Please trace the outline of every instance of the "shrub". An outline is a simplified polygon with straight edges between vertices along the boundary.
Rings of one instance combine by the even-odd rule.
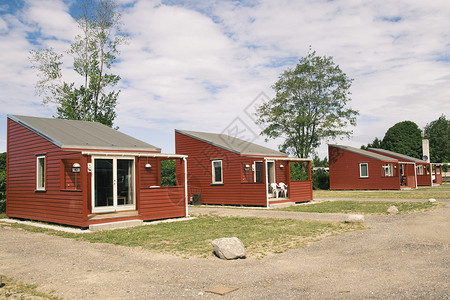
[[[327,190],[330,188],[329,177],[329,173],[323,170],[318,170],[313,173],[312,174],[313,189],[316,190],[320,189],[321,190]]]

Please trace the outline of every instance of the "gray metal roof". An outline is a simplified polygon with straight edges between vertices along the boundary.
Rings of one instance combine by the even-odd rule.
[[[99,123],[73,120],[68,120],[45,118],[14,115],[8,115],[8,118],[20,124],[58,146],[62,148],[84,149],[97,150],[115,150],[138,151],[160,151],[161,149],[137,139]]]
[[[410,161],[415,162],[426,162],[426,161],[412,157],[405,155],[401,154],[391,151],[379,148],[368,148],[375,151],[380,152],[385,154],[394,156],[402,160]]]
[[[241,155],[247,155],[270,156],[280,156],[287,157],[286,154],[272,149],[249,142],[241,139],[224,134],[218,134],[212,133],[200,132],[181,130],[174,130],[177,132],[213,145]]]
[[[365,156],[375,159],[383,161],[392,161],[397,162],[398,160],[394,158],[371,152],[361,149],[353,147],[341,145],[331,144],[328,146],[330,146],[342,149],[355,153]]]

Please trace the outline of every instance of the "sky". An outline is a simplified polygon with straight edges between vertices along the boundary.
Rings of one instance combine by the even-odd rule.
[[[450,0],[425,1],[421,0],[372,1],[368,0],[299,0],[295,1],[249,0],[183,1],[119,0],[123,31],[129,35],[129,43],[120,47],[119,60],[110,71],[122,77],[117,88],[121,90],[114,124],[120,131],[161,148],[163,153],[174,153],[174,129],[224,133],[276,149],[282,140],[266,141],[260,134],[262,128],[255,123],[254,108],[275,96],[272,87],[284,70],[295,67],[301,57],[307,56],[310,47],[320,56],[331,56],[336,64],[352,79],[350,108],[360,111],[351,139],[324,141],[317,151],[319,158],[327,157],[327,143],[337,143],[357,147],[372,142],[375,137],[382,138],[387,130],[396,123],[407,120],[415,122],[421,129],[444,114],[450,118]],[[48,117],[56,115],[55,105],[42,105],[42,98],[35,93],[37,77],[28,60],[29,51],[52,47],[59,52],[67,51],[78,31],[76,20],[77,0],[0,0],[0,152],[6,151],[6,120],[8,114]],[[66,81],[79,81],[72,69],[72,57],[64,55],[63,76]]]

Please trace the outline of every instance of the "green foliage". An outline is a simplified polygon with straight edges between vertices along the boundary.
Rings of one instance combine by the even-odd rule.
[[[370,143],[366,146],[361,146],[361,149],[366,150],[368,150],[368,148],[379,148],[383,149],[382,146],[382,140],[381,140],[376,137],[372,143]]]
[[[329,177],[329,172],[323,171],[325,170],[318,170],[312,173],[312,177],[313,187],[314,190],[329,190],[330,186]]]
[[[421,159],[422,157],[422,144],[421,131],[417,124],[411,121],[404,121],[395,124],[395,125],[388,129],[381,143],[381,148],[387,150],[413,157]]]
[[[302,58],[294,69],[289,69],[279,76],[279,80],[272,86],[276,92],[275,98],[260,106],[257,111],[258,123],[266,127],[261,133],[271,140],[282,136],[285,140],[279,149],[283,152],[292,154],[298,157],[307,157],[314,153],[315,149],[321,144],[322,140],[331,139],[341,136],[350,136],[353,132],[347,129],[348,125],[356,126],[356,118],[358,112],[346,107],[347,103],[351,100],[349,91],[352,80],[333,62],[332,57],[322,57],[316,56],[316,52],[310,50],[307,56]]]
[[[430,147],[430,156],[431,162],[437,163],[444,162],[450,162],[450,120],[447,120],[445,115],[444,115],[426,125],[425,130],[425,136],[429,139]]]
[[[30,60],[33,69],[37,71],[39,78],[36,84],[36,91],[42,96],[44,105],[50,102],[57,104],[57,118],[100,122],[111,127],[116,116],[115,109],[119,92],[112,90],[121,78],[117,75],[106,73],[116,61],[116,55],[119,53],[117,47],[127,40],[120,30],[120,15],[117,11],[117,6],[113,0],[82,0],[80,4],[80,15],[77,20],[78,26],[83,34],[77,36],[67,52],[73,59],[73,70],[83,79],[83,84],[77,87],[74,83],[64,82],[61,70],[63,54],[56,53],[53,49],[31,50]]]
[[[290,172],[291,180],[295,181],[302,180],[308,180],[308,174],[307,165],[306,163],[298,162],[290,162]]]
[[[177,184],[176,179],[176,161],[172,159],[168,159],[170,160],[161,160],[161,186],[174,186]]]

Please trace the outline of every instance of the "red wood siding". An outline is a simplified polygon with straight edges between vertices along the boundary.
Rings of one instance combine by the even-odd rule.
[[[159,188],[154,188],[142,189],[140,192],[140,199],[139,214],[143,220],[153,220],[169,218],[186,216],[186,209],[185,200],[184,187],[161,187]]]
[[[373,189],[400,189],[400,179],[397,172],[399,171],[394,171],[394,177],[386,177],[382,176],[382,166],[387,163],[379,160],[331,146],[329,146],[329,161],[330,183],[330,190],[348,190]],[[360,174],[359,163],[368,163],[368,178],[360,178]],[[397,170],[399,168],[398,164],[394,164]]]
[[[418,175],[417,173],[417,185],[420,186],[428,186],[432,185],[431,182],[432,178],[431,176],[431,172],[427,172],[427,165],[429,169],[431,166],[431,164],[424,162],[416,162],[416,166],[422,165],[424,169],[423,175]],[[397,156],[383,153],[377,151],[373,149],[369,149],[369,151],[393,158],[398,159],[401,163],[401,161],[414,162],[413,160],[406,160]]]
[[[262,157],[251,157],[241,156],[237,154],[176,132],[175,135],[176,153],[188,155],[188,194],[190,198],[195,194],[200,194],[202,203],[213,204],[246,205],[267,206],[265,183],[253,183],[253,172],[250,167],[246,180],[243,176],[242,165],[248,164],[251,166],[254,161],[262,161]],[[212,185],[212,173],[211,160],[218,159],[222,160],[223,180],[223,184],[217,185]]]
[[[294,202],[304,202],[313,200],[312,183],[312,181],[307,180],[309,181],[291,181],[289,187],[288,185],[288,190],[289,198]]]
[[[80,226],[84,226],[83,204],[86,200],[86,191],[80,186],[80,190],[61,189],[65,183],[61,183],[61,163],[64,159],[73,162],[83,163],[81,154],[73,152],[63,152],[55,145],[8,118],[7,141],[8,165],[7,176],[8,183],[7,188],[7,216],[13,217]],[[45,154],[45,177],[46,191],[36,191],[36,155],[42,155]],[[82,170],[80,177],[86,176],[86,171]]]
[[[442,184],[442,166],[436,166],[434,167],[434,171],[433,173],[435,177],[433,181],[433,183],[438,184]]]

